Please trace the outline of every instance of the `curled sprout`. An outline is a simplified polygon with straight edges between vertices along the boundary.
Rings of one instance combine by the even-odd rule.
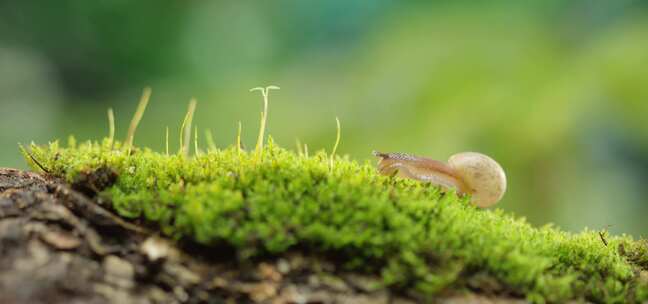
[[[277,90],[281,89],[277,86],[271,85],[266,87],[257,87],[250,89],[250,92],[256,91],[260,91],[262,93],[264,104],[264,109],[261,115],[261,124],[258,139],[257,138],[256,153],[259,155],[261,155],[263,148],[264,135],[266,126],[268,109],[268,102],[269,90]]]
[[[333,166],[336,152],[340,142],[341,134],[341,127],[340,122],[338,117],[336,117],[336,121],[337,129],[336,139],[330,158],[330,167],[332,170]]]

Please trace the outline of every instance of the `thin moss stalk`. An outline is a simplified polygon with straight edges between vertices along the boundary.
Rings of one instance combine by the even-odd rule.
[[[193,118],[197,103],[195,99],[192,98],[189,103],[188,108],[182,123],[180,131],[180,147],[179,152],[182,156],[187,157],[189,156],[189,151],[191,135],[191,126]]]
[[[167,125],[165,135],[165,152],[166,156],[169,156],[169,128]]]
[[[201,152],[199,148],[198,139],[198,127],[197,125],[194,129],[194,152],[196,156],[196,157],[200,156]]]
[[[335,159],[335,155],[340,142],[341,136],[341,128],[339,118],[336,117],[336,123],[337,129],[336,136],[336,140],[331,153],[330,160],[330,166],[332,170],[334,163]]]
[[[127,137],[124,147],[128,154],[130,154],[131,147],[133,146],[134,139],[137,127],[139,124],[142,118],[148,104],[152,91],[150,87],[143,88],[144,89],[136,110],[131,121],[130,125],[128,130]]]
[[[216,150],[218,149],[215,143],[213,135],[211,130],[209,129],[205,129],[205,137],[207,144],[209,150]]]
[[[108,119],[109,125],[109,131],[108,144],[110,147],[110,149],[112,149],[114,141],[115,131],[115,122],[114,113],[112,108],[109,108],[107,112]]]
[[[242,124],[240,120],[238,123],[237,135],[236,140],[236,147],[238,154],[240,154],[244,148],[243,148],[241,136],[242,134]]]
[[[298,138],[295,139],[296,149],[296,153],[300,156],[302,156],[304,154],[301,142]]]

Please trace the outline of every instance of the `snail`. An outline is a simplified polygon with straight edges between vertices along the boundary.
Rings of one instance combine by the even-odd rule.
[[[456,154],[450,157],[447,163],[423,157],[402,153],[383,153],[374,151],[373,155],[380,158],[378,165],[378,171],[384,175],[392,175],[431,183],[440,187],[445,190],[453,188],[461,195],[471,195],[471,202],[477,206],[483,208],[489,207],[499,202],[505,193],[507,184],[505,172],[497,162],[488,156],[475,152],[465,152]]]

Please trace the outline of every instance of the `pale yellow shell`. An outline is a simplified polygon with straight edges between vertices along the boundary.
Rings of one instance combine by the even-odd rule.
[[[483,208],[491,206],[500,201],[506,191],[507,185],[506,176],[502,167],[493,159],[483,154],[474,152],[464,152],[452,155],[448,161],[449,165],[463,181],[468,189],[468,193],[472,195],[471,201],[477,206]]]

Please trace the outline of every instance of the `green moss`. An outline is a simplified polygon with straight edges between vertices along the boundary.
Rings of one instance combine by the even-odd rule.
[[[412,289],[428,297],[449,290],[466,288],[466,282],[475,274],[484,274],[503,285],[506,292],[521,295],[535,302],[560,302],[570,299],[584,299],[600,302],[636,302],[648,299],[648,283],[645,279],[648,256],[646,245],[627,236],[607,237],[607,247],[595,230],[576,234],[568,233],[549,226],[537,228],[499,209],[480,210],[452,193],[442,194],[435,187],[422,183],[377,175],[372,164],[361,164],[337,156],[331,168],[330,157],[323,152],[307,157],[279,148],[270,141],[261,154],[236,149],[212,150],[192,158],[157,153],[147,149],[135,149],[127,156],[119,143],[106,139],[102,142],[76,144],[72,139],[66,149],[55,143],[45,146],[31,146],[31,154],[40,166],[30,157],[26,157],[34,169],[45,168],[52,174],[73,182],[83,174],[107,167],[119,174],[116,183],[100,193],[112,202],[112,206],[122,217],[142,219],[157,226],[169,237],[187,238],[206,245],[231,245],[243,258],[264,255],[278,255],[289,250],[306,250],[334,256],[350,269],[380,274],[387,287]]]

